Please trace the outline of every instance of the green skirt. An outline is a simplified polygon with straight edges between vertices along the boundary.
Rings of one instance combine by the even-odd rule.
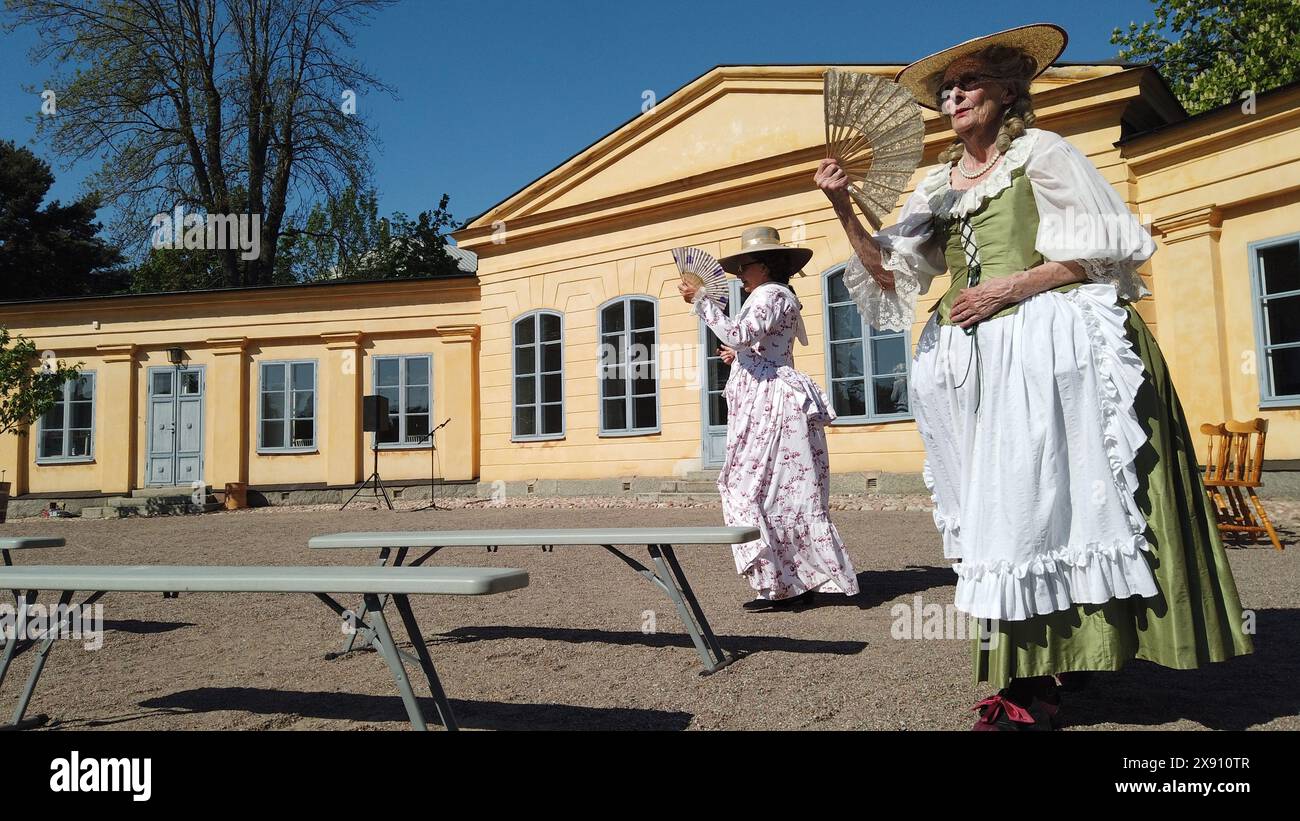
[[[1128,306],[1127,335],[1145,365],[1145,382],[1136,399],[1135,409],[1148,437],[1135,462],[1140,484],[1135,498],[1146,517],[1150,551],[1144,553],[1153,570],[1159,592],[1155,597],[1115,599],[1100,605],[1088,604],[1018,622],[984,622],[985,633],[974,641],[974,680],[1005,688],[1011,679],[1085,671],[1117,671],[1133,657],[1176,669],[1188,669],[1252,652],[1252,642],[1243,629],[1243,612],[1224,547],[1204,489],[1190,431],[1162,355],[1151,332],[1132,306]]]

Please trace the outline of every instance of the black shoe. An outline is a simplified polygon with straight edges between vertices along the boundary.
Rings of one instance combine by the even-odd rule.
[[[809,590],[796,596],[774,601],[775,609],[786,610],[800,609],[810,606],[814,603],[815,591]]]
[[[794,610],[810,606],[814,603],[815,592],[810,590],[796,596],[783,599],[757,599],[746,603],[741,607],[749,612],[760,612]]]

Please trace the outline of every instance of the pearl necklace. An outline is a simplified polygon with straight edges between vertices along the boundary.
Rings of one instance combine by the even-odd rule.
[[[988,171],[997,160],[1001,157],[1001,153],[995,148],[994,152],[991,158],[976,171],[968,171],[963,167],[964,163],[965,153],[959,159],[956,165],[958,172],[967,179],[975,179],[981,176]]]

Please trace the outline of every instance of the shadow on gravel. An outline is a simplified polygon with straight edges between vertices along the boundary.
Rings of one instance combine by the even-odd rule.
[[[103,629],[135,634],[157,634],[170,632],[181,629],[195,626],[194,622],[144,621],[132,619],[124,620],[104,620],[102,624]]]
[[[598,643],[627,646],[664,647],[677,647],[693,650],[694,646],[687,634],[661,633],[646,634],[636,631],[613,631],[590,629],[574,629],[521,626],[483,626],[460,628],[438,634],[429,640],[430,644],[438,644],[440,639],[460,643],[487,640],[514,639],[535,639],[576,643]],[[718,640],[724,651],[746,655],[768,651],[846,655],[858,654],[868,646],[868,642],[800,639],[777,636],[749,636],[719,635]]]
[[[69,722],[61,725],[66,728],[88,728],[126,722],[158,714],[179,715],[220,711],[235,711],[269,715],[298,716],[344,721],[373,722],[401,722],[402,726],[409,727],[401,697],[346,693],[318,692],[236,687],[210,687],[185,690],[140,702],[140,706],[154,712],[102,721]],[[451,707],[461,727],[467,729],[519,730],[684,730],[689,724],[693,715],[684,712],[625,708],[596,708],[546,703],[527,703],[521,704],[453,699]],[[430,727],[437,726],[437,710],[431,698],[419,698],[421,708]]]
[[[852,606],[861,609],[870,609],[881,605],[901,596],[915,594],[938,587],[955,586],[957,576],[950,566],[941,567],[908,565],[905,569],[864,571],[857,574],[860,592],[855,596],[848,598],[832,595],[818,595],[817,608],[833,606]]]
[[[1300,713],[1300,645],[1294,638],[1300,630],[1300,610],[1292,609],[1256,610],[1255,653],[1192,670],[1175,670],[1136,660],[1120,673],[1098,673],[1086,691],[1064,694],[1062,715],[1068,726],[1079,727],[1110,723],[1149,726],[1186,719],[1215,730],[1243,730]]]
[[[1275,551],[1273,544],[1266,533],[1250,533],[1229,531],[1221,534],[1226,548],[1233,550],[1267,549],[1271,551]],[[1273,525],[1284,548],[1288,550],[1300,544],[1300,529],[1285,523],[1274,520]]]

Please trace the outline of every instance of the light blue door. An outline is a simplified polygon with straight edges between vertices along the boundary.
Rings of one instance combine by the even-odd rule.
[[[702,414],[702,467],[707,468],[717,468],[723,464],[726,449],[727,409],[723,393],[731,367],[721,361],[718,352],[721,342],[708,326],[701,322],[701,354],[703,379],[701,389],[703,403]],[[730,297],[728,301],[728,314],[734,320],[744,299],[739,280],[729,279]]]
[[[189,485],[203,479],[204,368],[200,367],[175,368],[174,367],[148,369],[148,401],[147,484],[151,486]]]

